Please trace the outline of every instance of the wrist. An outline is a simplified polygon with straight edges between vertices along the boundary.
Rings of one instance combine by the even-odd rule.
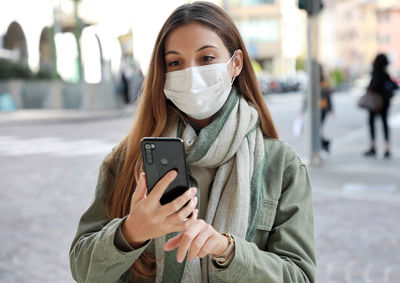
[[[222,238],[222,243],[221,248],[217,253],[213,254],[213,257],[219,257],[224,254],[227,250],[231,243],[232,238],[227,234],[221,234]]]
[[[130,246],[135,249],[139,248],[148,240],[142,239],[144,240],[139,239],[133,235],[133,234],[130,228],[131,226],[129,222],[129,215],[128,217],[123,223],[121,226],[121,232],[123,236]]]
[[[228,246],[223,253],[218,256],[217,255],[213,255],[212,258],[220,267],[227,267],[230,263],[232,261],[235,248],[234,239],[228,234],[222,234],[228,241]]]

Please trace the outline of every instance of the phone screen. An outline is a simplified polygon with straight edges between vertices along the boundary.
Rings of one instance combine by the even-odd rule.
[[[143,160],[143,165],[146,176],[146,180],[149,193],[160,179],[167,173],[172,170],[176,170],[178,174],[174,181],[169,185],[160,201],[161,204],[166,204],[182,194],[189,188],[189,181],[187,171],[186,160],[183,141],[178,138],[153,138],[147,137],[142,139],[141,144],[141,148]]]

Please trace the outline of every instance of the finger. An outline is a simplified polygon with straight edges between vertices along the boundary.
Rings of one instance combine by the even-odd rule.
[[[180,242],[178,246],[177,256],[177,260],[180,264],[184,259],[186,254],[193,240],[200,232],[203,228],[205,222],[201,220],[195,220],[194,224],[190,226],[190,228],[183,232],[183,234]]]
[[[176,248],[181,240],[182,234],[184,233],[180,233],[167,241],[164,245],[164,250],[166,251],[170,251]]]
[[[147,186],[146,187],[145,177],[145,173],[141,172],[143,173],[140,174],[139,181],[132,196],[132,202],[135,203],[145,198],[146,198]]]
[[[191,219],[197,220],[198,218],[199,210],[198,209],[194,209],[196,210],[194,211],[192,216]]]
[[[167,215],[171,215],[174,214],[184,206],[187,202],[191,200],[196,193],[197,192],[197,188],[193,187],[187,190],[187,191],[171,202],[167,204],[166,204],[162,207],[163,213],[163,214]]]
[[[175,232],[184,231],[186,230],[196,222],[194,221],[198,219],[197,218],[199,210],[197,209],[195,209],[192,214],[191,218],[188,219],[184,222],[182,222],[178,224],[173,225],[168,233]]]
[[[195,259],[199,252],[203,247],[203,246],[209,238],[210,238],[211,234],[208,229],[204,229],[206,230],[201,231],[197,236],[192,242],[190,246],[189,252],[187,258],[190,261]]]
[[[181,223],[187,220],[189,215],[193,212],[198,202],[198,198],[196,197],[195,197],[189,201],[189,203],[178,212],[175,213],[167,217],[167,222],[170,223],[176,224],[177,223]]]
[[[149,194],[148,197],[152,201],[157,201],[158,204],[163,194],[169,185],[169,184],[173,182],[177,175],[177,171],[175,170],[171,170],[173,171],[170,171],[162,177],[160,181],[156,184]]]

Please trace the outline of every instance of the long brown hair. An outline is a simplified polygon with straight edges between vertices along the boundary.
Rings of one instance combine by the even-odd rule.
[[[140,150],[140,141],[143,137],[150,136],[155,137],[160,136],[167,124],[167,120],[171,113],[177,111],[165,98],[163,91],[166,68],[164,58],[164,48],[166,39],[170,32],[178,27],[189,23],[196,22],[208,27],[220,37],[231,55],[239,48],[243,53],[243,67],[241,73],[235,80],[234,85],[238,92],[243,96],[257,109],[260,119],[260,127],[265,137],[277,139],[277,134],[269,112],[259,88],[252,66],[251,61],[243,41],[234,23],[227,13],[216,5],[206,2],[195,2],[191,4],[185,4],[177,8],[165,22],[158,35],[153,51],[148,72],[143,85],[140,101],[135,116],[135,121],[131,130],[106,161],[106,169],[116,177],[114,183],[110,185],[110,191],[107,201],[107,212],[110,219],[121,218],[129,214],[131,197],[142,170],[142,160]],[[143,253],[135,262],[131,268],[135,278],[151,278],[155,276],[155,260]],[[117,160],[121,160],[118,166],[109,166]]]

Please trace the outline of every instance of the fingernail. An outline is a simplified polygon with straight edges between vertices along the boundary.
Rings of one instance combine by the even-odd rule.
[[[191,192],[193,195],[196,194],[197,188],[196,187],[192,187],[191,190]]]
[[[182,263],[183,260],[182,257],[178,256],[177,259],[178,262],[181,263]]]

